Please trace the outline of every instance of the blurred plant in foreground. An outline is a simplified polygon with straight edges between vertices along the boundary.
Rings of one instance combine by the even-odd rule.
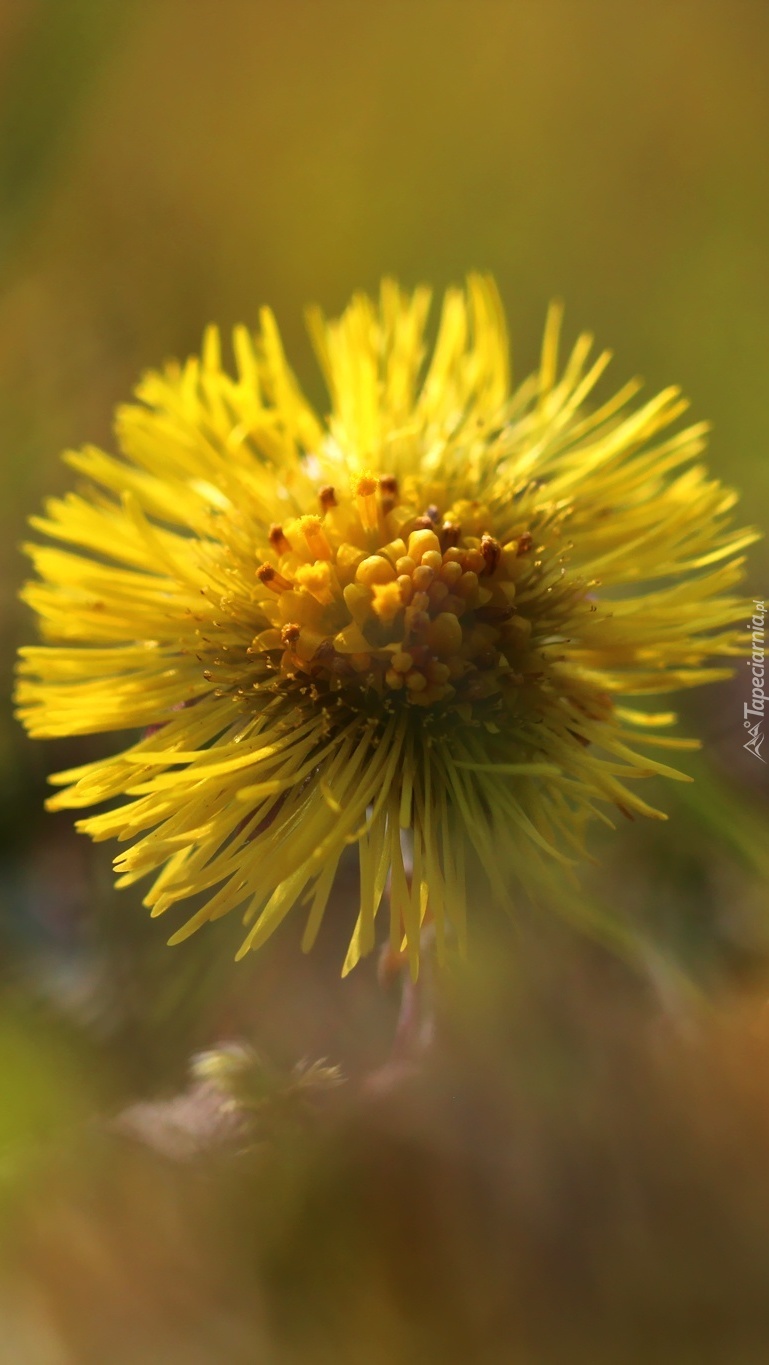
[[[764,1000],[731,1000],[684,1030],[649,1007],[648,995],[623,967],[550,923],[551,934],[530,936],[526,976],[511,987],[509,967],[497,954],[470,963],[452,997],[448,1034],[414,1074],[374,1094],[336,1090],[320,1121],[299,1125],[287,1142],[281,1125],[268,1143],[202,1143],[195,1152],[165,1149],[146,1131],[125,1136],[106,1123],[85,1125],[62,1158],[60,1146],[20,1201],[0,1296],[4,1338],[13,1365],[136,1365],[139,1361],[227,1363],[427,1365],[471,1360],[496,1365],[594,1364],[762,1365],[769,1339],[765,1268],[769,1262],[769,1037]],[[253,1059],[238,1049],[234,1070]]]
[[[118,1118],[116,1130],[131,1135],[172,1159],[183,1160],[230,1148],[241,1151],[275,1139],[283,1141],[297,1136],[312,1118],[315,1105],[329,1092],[344,1084],[341,1070],[323,1060],[297,1063],[288,1075],[283,1073],[244,1042],[223,1043],[193,1057],[190,1067],[191,1083],[185,1092],[170,1099],[134,1104]]]

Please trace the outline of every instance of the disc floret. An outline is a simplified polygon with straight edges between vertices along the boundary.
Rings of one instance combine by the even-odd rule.
[[[394,475],[358,477],[347,497],[326,486],[319,495],[319,513],[303,515],[270,531],[273,559],[261,563],[256,576],[266,592],[260,606],[273,625],[254,639],[251,649],[269,656],[270,664],[286,681],[309,678],[332,693],[373,692],[389,710],[396,703],[425,708],[440,704],[468,714],[475,703],[490,701],[521,679],[532,620],[516,609],[516,583],[532,569],[533,539],[526,529],[500,543],[492,533],[493,518],[488,508],[475,501],[454,502],[443,511],[433,503],[421,514],[410,500],[402,499]]]

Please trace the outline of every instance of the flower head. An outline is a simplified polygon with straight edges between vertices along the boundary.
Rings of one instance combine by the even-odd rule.
[[[50,502],[35,527],[60,544],[28,547],[39,578],[24,589],[47,643],[23,650],[18,695],[21,717],[32,735],[46,737],[143,727],[144,735],[124,752],[53,778],[64,787],[50,807],[84,807],[120,796],[129,800],[78,822],[93,838],[129,841],[116,861],[121,886],[155,873],[146,901],[154,916],[203,891],[206,901],[170,940],[237,909],[248,927],[242,953],[263,943],[293,906],[306,906],[305,949],[317,935],[340,858],[350,844],[360,853],[360,910],[345,968],[374,946],[375,919],[390,878],[390,941],[418,966],[420,926],[429,913],[443,956],[447,929],[461,947],[465,938],[465,846],[472,843],[500,900],[508,895],[498,850],[516,843],[520,869],[582,852],[584,823],[604,805],[663,818],[633,791],[633,778],[676,771],[646,756],[646,745],[687,745],[657,733],[676,717],[628,708],[625,698],[660,693],[725,676],[706,661],[739,650],[741,549],[754,535],[728,530],[733,497],[694,460],[705,444],[703,424],[668,433],[687,405],[674,388],[634,407],[635,381],[599,405],[586,406],[609,355],[588,362],[592,339],[583,335],[558,369],[559,309],[549,313],[539,370],[511,393],[504,319],[491,281],[471,276],[466,291],[448,291],[431,354],[424,339],[430,292],[383,282],[379,304],[358,295],[337,322],[312,311],[309,325],[330,393],[331,416],[322,422],[307,403],[285,358],[273,316],[264,310],[258,337],[235,331],[236,378],[222,369],[218,334],[208,331],[202,358],[143,377],[135,404],[117,413],[118,458],[91,447],[65,457],[86,479],[81,491]],[[410,832],[412,868],[404,858],[404,830]]]

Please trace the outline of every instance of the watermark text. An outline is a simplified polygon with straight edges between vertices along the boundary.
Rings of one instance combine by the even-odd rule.
[[[753,599],[754,613],[752,618],[747,624],[747,628],[751,635],[751,653],[746,662],[749,671],[750,700],[743,704],[743,722],[748,738],[743,747],[761,761],[767,762],[761,751],[765,736],[763,727],[766,714],[767,696],[765,690],[765,623],[766,609],[764,600]]]

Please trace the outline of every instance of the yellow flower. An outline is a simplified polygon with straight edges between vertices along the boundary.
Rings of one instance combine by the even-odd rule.
[[[203,923],[239,909],[248,930],[241,954],[263,943],[294,905],[308,906],[303,947],[316,937],[343,852],[358,845],[361,907],[344,970],[375,945],[375,918],[390,878],[390,938],[417,972],[421,922],[433,919],[439,954],[465,942],[465,849],[472,844],[497,898],[509,896],[499,851],[514,845],[520,871],[583,852],[583,827],[600,803],[661,818],[627,783],[653,773],[681,776],[633,746],[691,744],[655,734],[676,718],[627,708],[623,699],[695,685],[729,674],[706,659],[738,652],[744,603],[731,593],[742,572],[736,553],[755,537],[727,527],[734,496],[693,461],[704,446],[705,425],[667,433],[687,405],[673,388],[635,407],[636,381],[595,407],[585,404],[609,357],[588,361],[592,338],[581,335],[561,370],[558,365],[559,308],[550,309],[539,370],[511,393],[505,325],[496,289],[487,278],[470,277],[466,290],[448,291],[431,353],[424,338],[430,293],[383,282],[379,304],[358,295],[337,322],[311,311],[308,322],[330,393],[331,415],[324,422],[311,410],[286,362],[273,315],[263,311],[259,336],[234,331],[235,379],[222,368],[217,331],[207,332],[202,358],[143,377],[135,404],[117,413],[118,458],[91,447],[64,457],[85,477],[81,490],[50,502],[35,527],[64,546],[29,546],[39,578],[24,589],[47,643],[23,650],[18,695],[21,717],[34,737],[145,727],[144,737],[120,754],[59,775],[51,808],[84,807],[120,796],[130,800],[77,823],[94,838],[130,841],[116,861],[121,886],[156,873],[146,903],[154,915],[205,891],[207,901],[170,939],[177,943]]]

